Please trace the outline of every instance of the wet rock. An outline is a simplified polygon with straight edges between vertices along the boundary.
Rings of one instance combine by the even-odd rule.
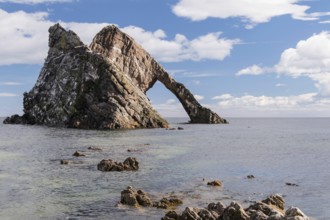
[[[78,151],[77,151],[71,156],[80,157],[85,157],[86,155]]]
[[[128,157],[123,163],[121,162],[117,163],[119,162],[112,161],[111,159],[105,159],[100,162],[97,166],[97,169],[101,171],[134,171],[139,169],[139,164],[136,158]]]
[[[290,208],[286,211],[284,216],[284,209],[280,208],[284,206],[284,200],[280,195],[275,194],[275,195],[270,196],[264,200],[256,203],[250,206],[244,210],[240,204],[236,202],[233,202],[227,207],[220,202],[216,203],[210,203],[206,209],[200,208],[194,208],[188,207],[180,214],[176,212],[169,212],[164,216],[163,220],[184,220],[188,219],[193,220],[202,220],[206,219],[211,220],[215,219],[220,220],[309,220],[307,216],[303,212],[297,208]]]
[[[309,218],[298,208],[294,207],[290,207],[285,213],[285,215],[284,220],[309,220]]]
[[[168,128],[165,130],[176,130],[176,128]]]
[[[97,151],[103,151],[102,148],[97,147],[93,146],[88,147],[88,150]]]
[[[213,180],[215,181],[208,182],[207,185],[212,186],[222,186],[222,182],[219,180]]]
[[[157,208],[166,209],[175,209],[175,208],[183,203],[182,200],[181,200],[177,198],[163,198],[158,202],[154,202],[154,205],[153,206]]]
[[[140,190],[138,190],[130,186],[126,188],[128,189],[122,191],[121,194],[121,203],[126,205],[138,207],[139,206],[147,207],[151,207],[153,204],[152,200],[150,198],[144,191]]]
[[[13,115],[9,117],[5,118],[6,119],[2,122],[5,124],[35,124],[35,123],[34,119],[29,116],[28,114],[24,114],[23,116],[20,116],[16,114],[14,115]]]
[[[62,160],[59,162],[63,165],[68,165],[69,164],[69,160]]]
[[[240,204],[236,202],[232,202],[228,207],[226,207],[223,213],[220,218],[222,220],[248,220],[249,218],[248,214],[246,213]]]
[[[287,186],[291,186],[298,187],[300,185],[293,183],[287,182],[286,184]]]
[[[249,175],[245,178],[250,179],[254,179],[256,177],[253,175]]]
[[[179,218],[179,216],[177,212],[175,211],[170,211],[166,213],[164,217],[161,218],[161,220],[178,220]]]

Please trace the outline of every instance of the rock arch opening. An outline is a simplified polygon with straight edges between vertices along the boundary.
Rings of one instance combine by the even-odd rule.
[[[178,101],[177,97],[166,88],[161,82],[157,81],[152,88],[149,89],[146,94],[150,101],[154,109],[163,117],[167,119],[172,118],[182,118],[184,121],[188,122],[190,120],[189,117],[179,101]]]

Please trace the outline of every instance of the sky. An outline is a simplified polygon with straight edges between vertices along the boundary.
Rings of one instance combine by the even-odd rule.
[[[56,23],[77,33],[85,44],[89,45],[96,33],[107,25],[114,24],[131,36],[157,60],[178,81],[184,83],[202,105],[210,108],[224,118],[237,117],[330,117],[330,0],[168,0],[0,0],[0,116],[5,116],[23,113],[23,93],[33,88],[48,52],[48,28]],[[164,117],[183,117],[187,116],[178,100],[159,82],[146,93],[154,106]]]

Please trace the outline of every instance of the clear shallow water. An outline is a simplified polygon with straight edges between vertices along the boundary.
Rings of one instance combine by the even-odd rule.
[[[112,131],[93,131],[51,128],[39,126],[6,125],[0,124],[0,219],[160,219],[166,211],[152,208],[144,209],[134,209],[116,205],[120,199],[120,191],[131,185],[146,191],[155,199],[174,193],[183,199],[184,205],[178,209],[188,206],[196,206],[205,207],[207,203],[219,200],[227,204],[234,200],[239,201],[246,206],[252,201],[266,198],[270,194],[279,193],[285,196],[287,206],[296,206],[315,219],[325,220],[330,218],[330,165],[329,161],[330,151],[330,119],[230,119],[230,125],[199,125],[181,124],[185,119],[172,120],[172,127],[182,126],[184,130],[147,129]],[[106,173],[97,171],[96,164],[103,159],[122,161],[129,156],[135,156],[140,163],[140,170],[136,172],[116,172]],[[223,179],[224,187],[216,189],[206,186],[206,181],[213,179]],[[75,158],[71,156],[76,150],[83,151],[87,156],[83,158]],[[60,159],[74,160],[78,164],[60,165]],[[91,145],[103,148],[102,152],[87,150]],[[286,182],[298,184],[299,187],[285,186]],[[252,173],[256,179],[249,180],[244,177]],[[129,148],[137,152],[126,152]]]

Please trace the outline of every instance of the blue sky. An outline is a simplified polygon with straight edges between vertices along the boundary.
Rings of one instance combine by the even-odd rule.
[[[330,117],[330,4],[329,0],[181,0],[4,0],[0,0],[0,117],[22,112],[23,93],[32,88],[38,76],[44,60],[47,55],[48,27],[58,22],[63,26],[76,32],[86,44],[90,43],[94,35],[108,24],[114,24],[133,37],[172,74],[175,79],[185,84],[202,104],[214,110],[224,117]],[[185,112],[174,96],[161,85],[157,83],[147,94],[155,108],[164,116],[186,116]]]

